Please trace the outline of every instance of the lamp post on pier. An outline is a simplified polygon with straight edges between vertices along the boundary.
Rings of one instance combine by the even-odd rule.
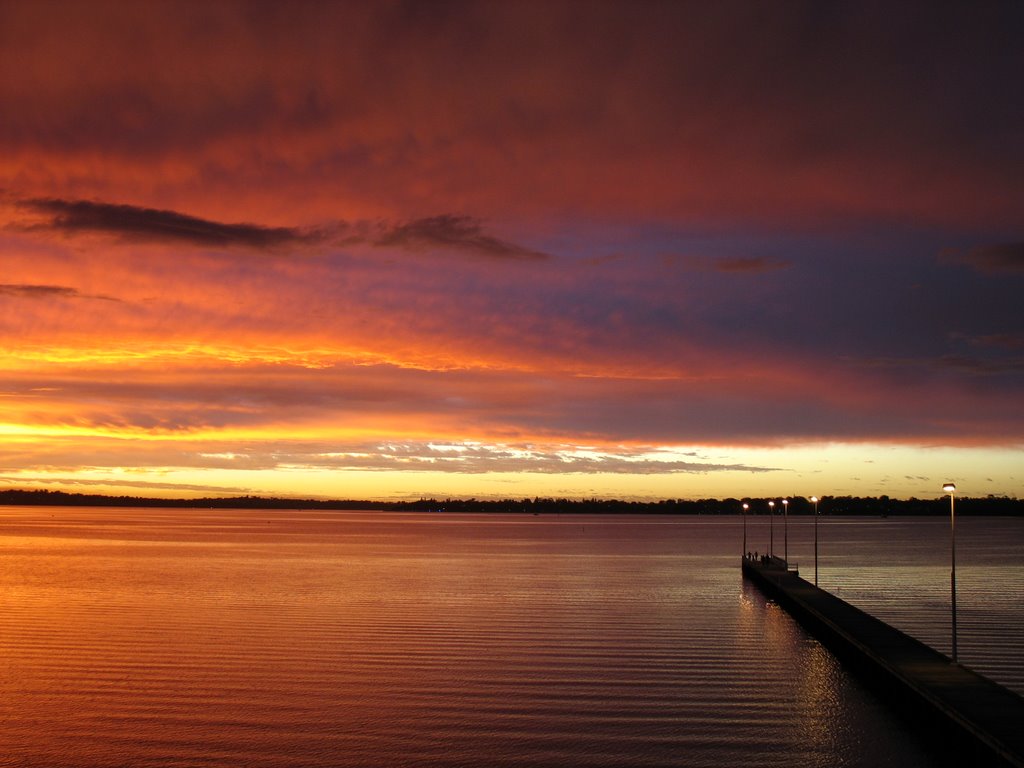
[[[747,530],[746,517],[749,507],[749,503],[742,503],[743,525],[743,540],[742,557],[746,559],[747,549]]]
[[[951,546],[951,612],[952,634],[952,659],[955,664],[958,660],[957,645],[956,586],[955,530],[955,515],[954,498],[956,487],[954,483],[948,481],[942,488],[944,492],[948,493],[950,498]]]
[[[789,499],[783,499],[782,501],[784,512],[784,559],[786,562],[788,568],[788,511]]]
[[[817,496],[812,496],[810,499],[814,506],[814,551],[815,573],[815,586],[818,586],[818,504],[819,500]]]
[[[770,537],[769,556],[773,556],[773,529],[774,513],[775,501],[768,501],[769,508],[770,522]]]

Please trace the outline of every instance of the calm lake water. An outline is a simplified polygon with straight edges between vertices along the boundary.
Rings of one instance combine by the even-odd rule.
[[[209,510],[0,508],[0,766],[737,766],[930,766],[938,764],[921,739],[794,622],[740,577],[741,518],[517,516]],[[948,652],[948,521],[822,519],[819,584]],[[958,519],[958,599],[961,661],[1019,691],[1024,691],[1024,520]],[[810,519],[794,518],[787,527],[790,557],[813,579]],[[749,550],[768,548],[768,520],[754,517],[747,526]],[[781,555],[783,527],[776,519],[775,552]]]

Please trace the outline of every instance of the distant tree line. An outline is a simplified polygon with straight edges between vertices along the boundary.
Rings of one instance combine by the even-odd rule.
[[[182,499],[71,493],[44,489],[40,490],[0,490],[0,505],[94,506],[105,507],[211,508],[228,509],[311,509],[316,508],[346,510],[381,510],[389,508],[386,502],[346,500],[328,500],[273,498],[252,496],[196,498]]]
[[[516,500],[436,499],[387,503],[383,508],[395,510],[461,512],[493,512],[547,514],[559,513],[606,514],[727,515],[741,514],[743,503],[748,504],[747,515],[769,515],[768,501],[776,501],[775,514],[783,514],[780,497],[684,500],[632,501],[609,499],[574,499],[537,497]],[[824,496],[818,502],[818,513],[824,515],[896,516],[945,515],[949,513],[949,496],[932,499],[893,499],[887,496],[874,497]],[[956,497],[956,514],[963,513],[984,516],[1024,515],[1024,500],[1008,497],[991,495],[983,497]],[[788,515],[813,515],[814,505],[807,497],[789,497]]]
[[[748,515],[768,515],[768,500],[776,500],[775,514],[783,513],[779,499],[762,498],[637,501],[606,499],[576,499],[541,497],[499,500],[458,499],[421,499],[414,501],[325,500],[319,499],[271,498],[255,496],[173,499],[71,493],[47,490],[0,490],[0,505],[26,505],[181,508],[370,510],[469,513],[729,515],[741,514],[743,502],[749,505]],[[825,496],[820,499],[818,509],[821,515],[900,516],[945,515],[950,511],[948,497],[929,499],[893,499],[884,495],[877,497]],[[956,497],[956,513],[983,516],[1024,515],[1024,500],[1011,497],[990,495],[982,497]],[[792,515],[813,514],[814,506],[808,498],[798,496],[789,498],[788,513]]]

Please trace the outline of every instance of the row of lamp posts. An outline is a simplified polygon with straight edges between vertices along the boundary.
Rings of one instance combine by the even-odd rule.
[[[783,498],[782,503],[784,510],[784,559],[788,564],[788,510],[789,500]],[[769,554],[774,555],[774,513],[775,501],[769,501],[768,504],[770,512],[770,539]],[[743,552],[747,552],[746,519],[746,514],[749,509],[749,503],[742,503],[743,515]],[[812,497],[812,500],[815,504],[816,515],[817,513],[817,497]],[[815,542],[817,541],[816,526],[815,528]],[[817,547],[815,543],[815,552],[817,552]]]
[[[950,482],[943,485],[942,490],[950,495],[951,553],[951,573],[950,577],[951,589],[952,653],[952,660],[956,663],[958,659],[957,644],[956,584],[955,514],[954,497],[956,487],[954,483]],[[815,571],[814,584],[818,586],[818,508],[819,500],[817,496],[812,496],[809,500],[814,506],[814,565]],[[788,566],[788,499],[782,499],[784,513],[784,559]],[[769,555],[773,557],[774,517],[775,501],[769,501],[770,531]],[[743,513],[743,554],[747,552],[746,516],[750,505],[744,501],[742,505]]]

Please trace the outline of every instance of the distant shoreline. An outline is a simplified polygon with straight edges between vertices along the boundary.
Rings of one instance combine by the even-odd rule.
[[[199,498],[159,498],[72,493],[46,490],[0,490],[0,506],[70,506],[250,509],[297,509],[438,512],[462,513],[587,514],[740,515],[744,501],[750,505],[749,515],[762,516],[768,514],[768,497],[686,500],[633,501],[610,499],[574,499],[542,497],[498,500],[456,499],[422,499],[410,501],[334,500],[282,498],[250,496]],[[918,516],[949,515],[948,497],[932,499],[893,499],[886,497],[823,496],[817,508],[822,516]],[[957,497],[957,513],[978,516],[1024,516],[1024,499],[991,496],[981,497]],[[789,515],[813,514],[813,505],[806,497],[790,497]]]

